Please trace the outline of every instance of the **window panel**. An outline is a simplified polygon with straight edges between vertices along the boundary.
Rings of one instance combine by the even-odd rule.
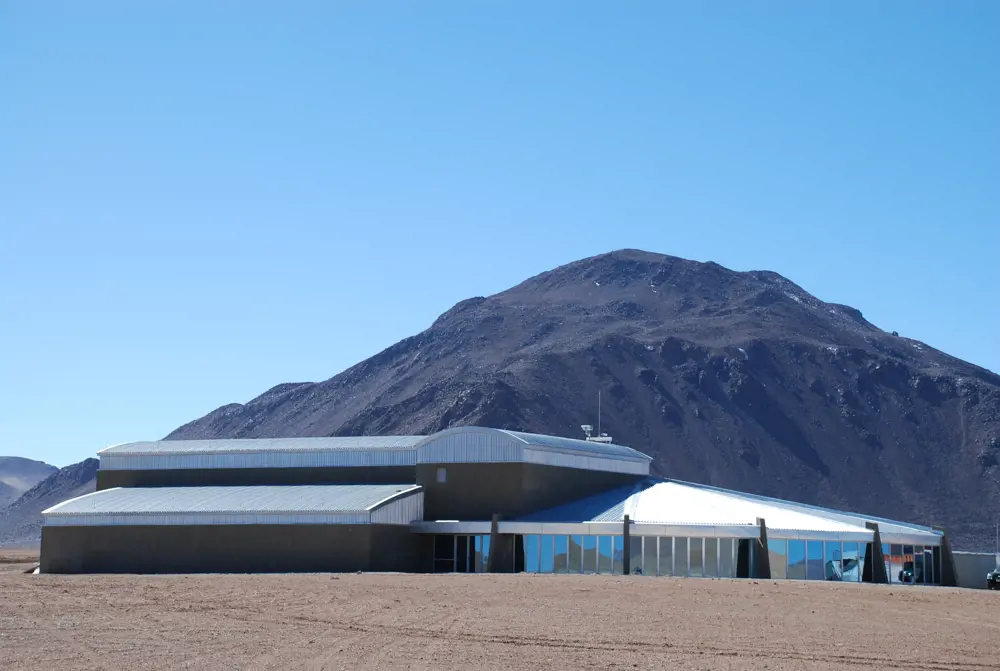
[[[807,579],[812,580],[823,580],[825,576],[824,567],[824,545],[823,541],[807,541]]]
[[[852,582],[860,582],[862,576],[863,564],[863,560],[859,553],[859,544],[855,542],[846,542],[842,544],[842,558],[841,562],[842,570],[842,580]],[[863,543],[860,547],[864,547]]]
[[[563,535],[558,535],[554,537],[554,557],[555,573],[567,573],[569,565],[568,562],[568,537]]]
[[[787,572],[787,541],[783,539],[768,538],[768,552],[771,574],[772,579],[784,579],[788,577]]]
[[[550,573],[554,572],[554,563],[553,554],[554,538],[550,535],[541,535],[540,565],[540,573]]]
[[[674,576],[688,576],[688,538],[684,537],[675,537],[674,542]]]
[[[658,575],[657,564],[658,557],[657,552],[657,537],[643,537],[643,574],[651,576]]]
[[[584,558],[583,573],[597,573],[597,536],[583,536]]]
[[[719,541],[719,576],[725,578],[736,578],[736,568],[733,556],[734,554],[734,539],[728,538],[721,538]]]
[[[583,537],[580,535],[571,535],[569,542],[569,573],[582,573]]]
[[[704,575],[707,577],[718,577],[718,540],[715,538],[704,538]]]
[[[630,558],[629,573],[633,575],[642,575],[642,537],[630,535],[629,539],[630,549]]]
[[[806,577],[806,546],[805,541],[797,540],[788,540],[788,562],[787,577],[790,579],[804,580]]]
[[[525,535],[523,538],[524,552],[525,556],[524,571],[530,573],[535,573],[539,572],[539,536],[535,535]]]
[[[614,564],[612,569],[614,574],[619,575],[623,574],[624,544],[623,536],[613,536],[613,554]]]
[[[670,576],[674,575],[673,568],[673,537],[663,537],[658,539],[658,553],[659,557],[658,566],[658,575],[666,576]]]
[[[598,568],[599,573],[606,574],[611,574],[613,565],[612,540],[611,536],[600,536],[598,539],[599,563]]]

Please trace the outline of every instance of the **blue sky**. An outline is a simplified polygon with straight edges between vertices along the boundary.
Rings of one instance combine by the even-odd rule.
[[[427,325],[459,299],[498,292],[536,273],[587,255],[628,247],[782,273],[822,299],[853,305],[878,324],[999,372],[1000,201],[1000,3],[994,2],[411,2],[23,2],[0,4],[0,454],[19,454],[65,466],[113,443],[158,437],[224,403],[245,401],[279,382],[324,379]]]

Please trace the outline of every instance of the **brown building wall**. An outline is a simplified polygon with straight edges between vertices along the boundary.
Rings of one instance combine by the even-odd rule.
[[[195,573],[218,572],[340,572],[381,570],[420,571],[422,539],[405,526],[371,525],[192,525],[158,526],[56,526],[42,528],[41,571],[49,573]]]
[[[647,476],[632,475],[521,463],[462,463],[458,464],[419,464],[416,468],[416,482],[424,487],[425,520],[456,519],[466,521],[489,521],[495,512],[509,520],[643,479]],[[439,467],[445,469],[445,483],[436,481]]]
[[[235,486],[268,485],[339,484],[411,484],[415,482],[414,466],[385,466],[381,467],[318,467],[192,469],[98,470],[96,488],[102,490],[117,487],[177,486]]]

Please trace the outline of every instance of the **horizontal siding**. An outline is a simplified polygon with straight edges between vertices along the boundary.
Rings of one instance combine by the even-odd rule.
[[[146,441],[121,444],[103,449],[98,454],[161,454],[176,453],[201,454],[220,452],[323,451],[341,450],[413,449],[425,436],[355,436],[353,437],[321,437],[185,440]]]
[[[538,449],[532,446],[524,448],[524,462],[551,466],[608,472],[641,475],[649,475],[649,461],[624,460],[583,454],[575,454],[557,450]]]
[[[85,514],[63,515],[55,514],[45,516],[45,526],[143,526],[246,525],[345,524],[357,525],[370,523],[370,514],[366,512],[358,513],[270,513],[183,513]]]
[[[418,492],[401,497],[373,510],[370,514],[370,524],[390,524],[407,525],[415,521],[422,520],[424,512],[424,495],[423,491]]]
[[[523,460],[524,444],[501,432],[489,430],[471,430],[458,433],[447,433],[437,438],[429,440],[420,447],[418,453],[418,463],[498,463],[519,462]]]
[[[416,464],[416,451],[412,449],[399,449],[353,450],[340,449],[327,451],[294,451],[210,453],[200,454],[115,454],[100,454],[100,467],[104,470],[162,470],[185,469],[240,468],[347,467],[411,466]]]

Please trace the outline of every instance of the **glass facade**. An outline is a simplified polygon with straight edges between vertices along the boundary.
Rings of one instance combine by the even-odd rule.
[[[746,577],[751,574],[746,549],[756,541],[728,538],[630,536],[630,568],[634,575],[725,578]],[[581,573],[622,574],[624,567],[624,536],[599,535],[535,535],[516,536],[511,570],[533,573]],[[867,544],[855,542],[791,540],[768,538],[768,553],[772,578],[861,582]],[[487,571],[490,553],[490,539],[488,535],[435,535],[434,540],[434,571],[439,572],[481,573]],[[940,548],[935,546],[887,545],[883,547],[891,583],[940,584]]]

